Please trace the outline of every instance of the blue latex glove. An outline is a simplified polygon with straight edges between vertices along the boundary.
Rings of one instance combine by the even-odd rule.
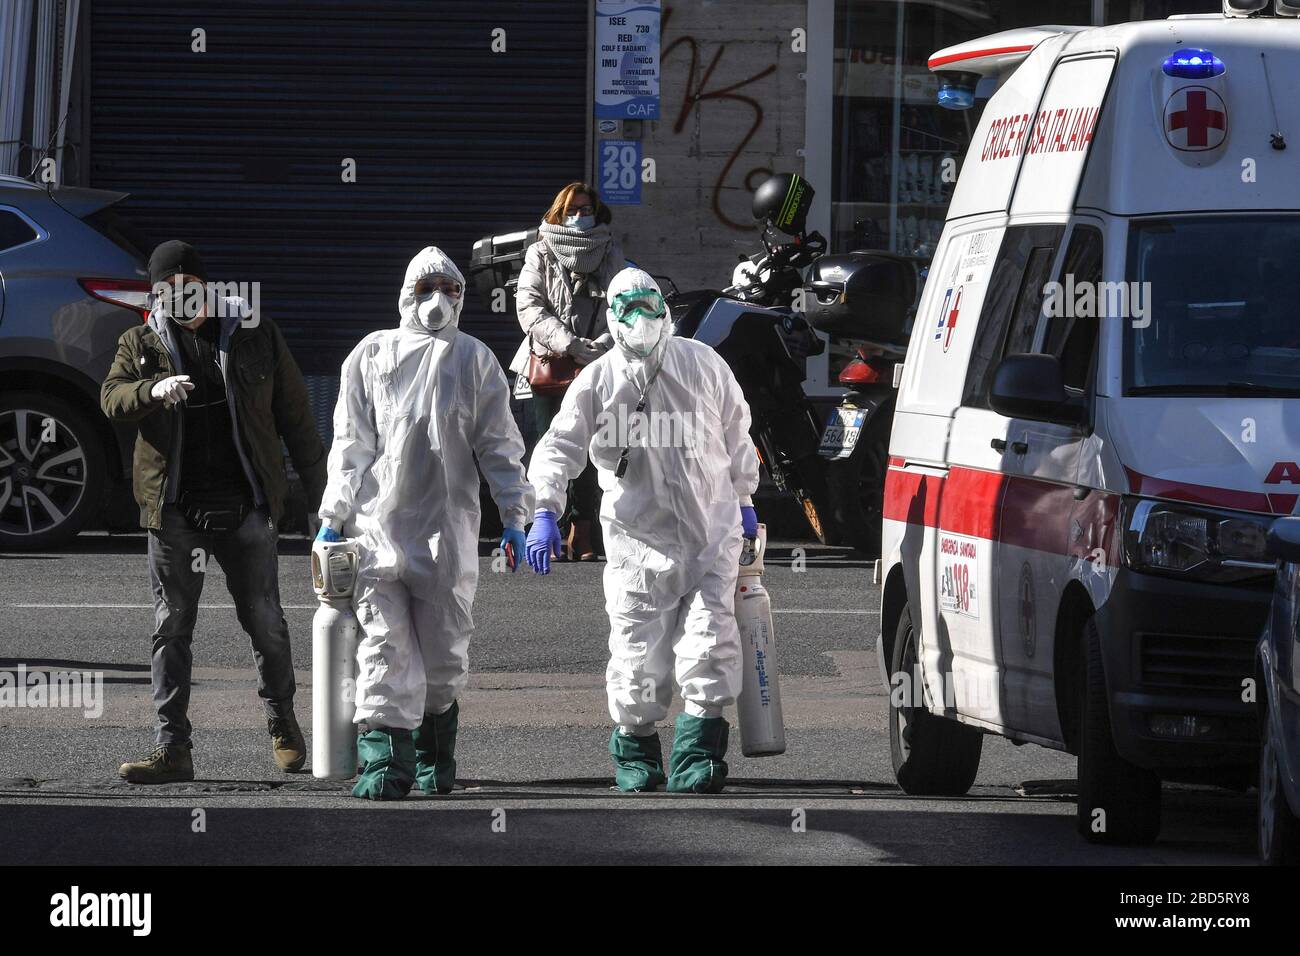
[[[548,574],[550,570],[550,560],[552,556],[558,557],[560,553],[561,539],[557,523],[557,517],[555,513],[545,509],[539,509],[535,512],[534,521],[527,536],[526,551],[528,563],[537,574]]]
[[[336,542],[343,540],[339,534],[330,527],[328,523],[322,522],[321,526],[316,536],[315,541]]]
[[[502,551],[506,554],[509,568],[513,572],[518,568],[521,556],[526,552],[526,539],[522,529],[506,528],[503,533],[500,544]]]
[[[758,521],[756,511],[754,507],[741,505],[741,512],[743,537],[753,540],[757,538],[758,530]]]

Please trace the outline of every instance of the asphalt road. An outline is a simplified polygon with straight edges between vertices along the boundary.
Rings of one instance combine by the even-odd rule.
[[[765,582],[773,596],[788,739],[786,754],[757,760],[741,757],[733,728],[732,785],[719,797],[612,793],[603,684],[606,632],[598,564],[561,564],[550,577],[492,572],[486,540],[458,750],[460,785],[452,796],[373,806],[353,800],[341,784],[278,773],[271,758],[246,638],[239,628],[219,568],[211,567],[194,645],[195,784],[134,788],[116,778],[118,763],[145,754],[152,743],[148,659],[152,619],[143,537],[87,535],[61,553],[0,556],[0,669],[100,671],[106,699],[99,717],[71,708],[0,708],[0,839],[10,863],[528,863],[638,862],[988,864],[1253,863],[1255,796],[1198,788],[1165,788],[1165,827],[1156,846],[1119,849],[1088,846],[1074,835],[1074,758],[987,737],[978,782],[965,799],[908,798],[893,783],[886,726],[887,699],[874,662],[879,603],[870,565],[836,549],[774,541]],[[304,539],[284,538],[281,549],[281,590],[299,674],[298,715],[310,735],[310,627],[313,610]]]

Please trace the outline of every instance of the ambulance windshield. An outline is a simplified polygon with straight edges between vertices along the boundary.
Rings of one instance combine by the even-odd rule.
[[[1300,245],[1300,215],[1179,217],[1137,221],[1131,228],[1128,255],[1128,289],[1118,291],[1126,301],[1125,392],[1131,395],[1222,395],[1300,397],[1300,267],[1294,252]]]

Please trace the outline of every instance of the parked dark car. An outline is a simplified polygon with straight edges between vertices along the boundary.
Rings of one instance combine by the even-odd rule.
[[[46,188],[16,177],[0,175],[0,550],[31,550],[60,545],[74,536],[90,519],[101,519],[111,489],[118,489],[130,471],[130,431],[114,429],[99,411],[98,393],[122,332],[145,319],[149,292],[141,240],[114,208],[127,194],[72,187]]]
[[[1261,744],[1258,825],[1261,861],[1274,865],[1300,863],[1300,669],[1297,647],[1300,636],[1300,517],[1283,517],[1274,522],[1267,539],[1268,553],[1280,561],[1270,615],[1257,649],[1257,700],[1260,712]]]

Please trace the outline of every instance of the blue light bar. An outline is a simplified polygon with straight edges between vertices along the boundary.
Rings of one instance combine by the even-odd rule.
[[[1224,73],[1226,68],[1223,62],[1211,52],[1204,49],[1188,48],[1172,54],[1164,60],[1162,68],[1165,74],[1172,77],[1190,79],[1204,79],[1218,76]]]
[[[952,110],[964,110],[971,109],[975,104],[975,90],[968,86],[962,86],[945,83],[940,88],[937,95],[938,106]]]

